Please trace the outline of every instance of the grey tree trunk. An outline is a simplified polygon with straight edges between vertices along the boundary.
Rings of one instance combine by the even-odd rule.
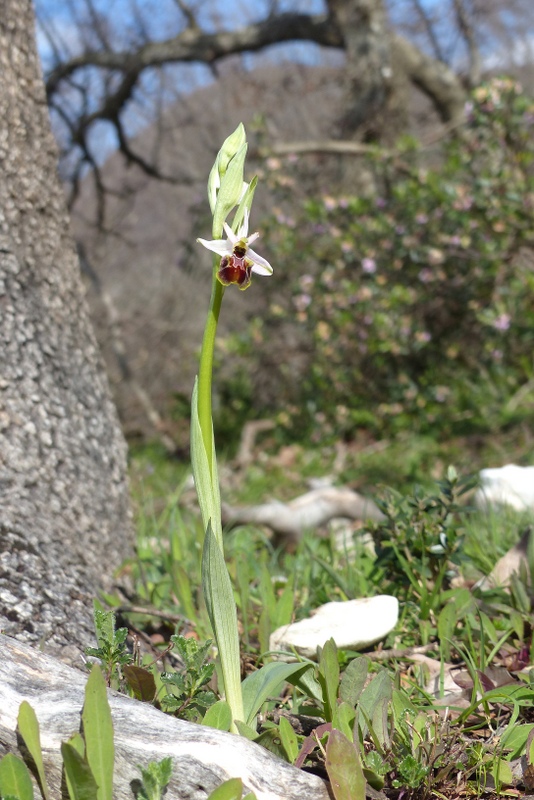
[[[88,317],[75,249],[70,237],[65,202],[56,172],[57,152],[50,128],[45,94],[36,52],[33,11],[30,0],[2,0],[0,14],[0,630],[27,642],[39,643],[65,660],[80,663],[79,648],[95,641],[92,629],[92,600],[100,588],[108,586],[113,571],[129,552],[131,533],[126,467],[126,449]]]
[[[345,110],[341,120],[341,133],[344,138],[355,138],[392,144],[407,129],[410,84],[414,84],[430,98],[443,121],[454,122],[462,117],[466,94],[460,78],[445,63],[427,55],[403,37],[394,34],[388,22],[384,0],[328,0],[328,8],[340,35],[346,55],[345,82]]]

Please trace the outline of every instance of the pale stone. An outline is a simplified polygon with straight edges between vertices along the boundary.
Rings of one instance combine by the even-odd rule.
[[[480,471],[481,485],[475,495],[475,503],[480,508],[508,506],[520,511],[534,509],[534,466],[523,467],[513,464],[508,464],[500,468],[484,469]]]
[[[342,602],[331,602],[319,607],[311,616],[298,622],[278,628],[270,637],[270,651],[284,651],[289,654],[294,650],[300,655],[312,659],[316,658],[318,646],[322,647],[332,637],[339,649],[362,649],[383,639],[397,625],[399,609],[398,601],[394,596],[380,595],[375,597],[358,599]]]

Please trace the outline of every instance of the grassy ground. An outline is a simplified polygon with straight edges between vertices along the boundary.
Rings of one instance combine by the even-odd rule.
[[[534,448],[527,431],[517,430],[507,436],[443,444],[415,438],[383,443],[362,442],[346,447],[324,447],[309,451],[296,446],[280,449],[268,437],[258,444],[250,467],[238,473],[228,464],[221,469],[224,498],[234,504],[256,503],[271,498],[287,500],[307,490],[309,479],[332,475],[338,485],[348,485],[388,504],[388,522],[371,528],[377,555],[372,555],[355,532],[353,553],[337,550],[332,536],[307,533],[293,554],[273,547],[266,531],[243,526],[227,533],[226,552],[238,607],[244,675],[255,669],[268,649],[269,634],[279,625],[302,618],[323,602],[387,593],[400,599],[400,622],[386,640],[365,654],[350,652],[325,653],[304,679],[280,688],[281,694],[265,704],[259,719],[260,741],[283,757],[325,774],[324,746],[331,726],[342,731],[358,744],[366,780],[384,798],[401,798],[522,796],[530,787],[524,769],[534,763],[534,684],[531,604],[528,578],[514,581],[510,591],[477,592],[473,585],[516,542],[530,519],[511,512],[487,515],[471,509],[468,478],[446,480],[447,464],[454,463],[461,475],[509,462],[532,463]],[[200,643],[211,635],[199,588],[202,535],[186,463],[167,459],[155,446],[132,453],[131,477],[138,518],[138,557],[126,567],[135,586],[134,605],[148,611],[127,614],[128,622],[157,654],[164,647],[176,627]],[[180,700],[181,715],[200,720],[206,710],[191,692]],[[431,675],[437,675],[438,686],[453,685],[457,692],[446,701],[430,690]],[[302,722],[311,719],[324,726],[315,734]],[[279,715],[290,719],[295,734],[291,739]],[[332,656],[340,668],[332,670]],[[173,694],[168,685],[160,691]]]

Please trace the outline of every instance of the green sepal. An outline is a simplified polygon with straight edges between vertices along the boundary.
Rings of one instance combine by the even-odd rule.
[[[217,194],[217,198],[213,212],[213,219],[212,232],[214,238],[221,238],[223,230],[223,225],[232,209],[239,203],[243,192],[244,176],[244,164],[247,152],[247,144],[244,143],[229,163],[226,172],[221,179],[221,184]]]

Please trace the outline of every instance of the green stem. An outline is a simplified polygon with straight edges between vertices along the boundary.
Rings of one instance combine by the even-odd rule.
[[[213,447],[212,438],[213,434],[212,411],[212,376],[215,340],[222,301],[224,293],[224,287],[217,278],[214,268],[210,304],[202,344],[199,367],[198,390],[198,417],[211,474],[213,475]]]

